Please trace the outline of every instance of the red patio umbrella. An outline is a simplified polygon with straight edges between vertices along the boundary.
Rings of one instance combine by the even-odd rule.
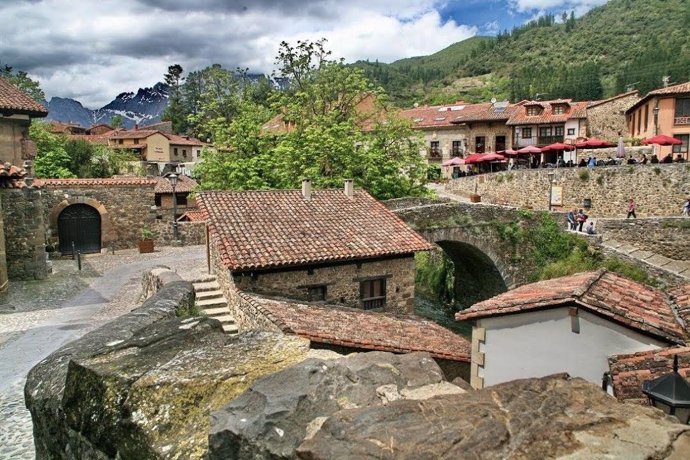
[[[456,166],[465,164],[465,160],[459,157],[455,157],[442,163],[442,166]]]
[[[508,150],[498,151],[495,153],[506,156],[516,156],[518,152],[512,149],[506,149]]]
[[[471,164],[484,162],[505,160],[505,156],[495,153],[489,153],[483,154],[475,153],[477,154],[472,154],[465,158],[465,164]]]
[[[554,143],[541,148],[541,152],[558,151],[567,151],[572,150],[576,147],[575,146],[571,144],[558,143]]]
[[[518,154],[535,154],[540,153],[543,151],[541,149],[535,146],[530,145],[530,146],[525,147],[518,150],[517,151]]]
[[[661,145],[663,146],[678,145],[682,144],[682,141],[676,138],[665,135],[657,135],[650,138],[644,139],[641,143],[646,145],[653,144]]]
[[[579,149],[594,149],[615,147],[617,145],[604,140],[596,138],[590,138],[590,139],[574,144]]]

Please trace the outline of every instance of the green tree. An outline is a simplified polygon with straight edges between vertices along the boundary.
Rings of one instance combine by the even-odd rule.
[[[6,64],[0,64],[0,75],[14,85],[27,94],[33,99],[44,105],[46,97],[38,82],[31,79],[25,71],[14,71],[12,67]]]
[[[30,138],[36,143],[37,153],[34,165],[36,176],[42,178],[66,178],[75,177],[75,174],[69,169],[70,163],[70,158],[65,149],[65,140],[64,136],[51,133],[45,124],[35,122],[30,125]]]
[[[110,118],[109,125],[115,129],[119,128],[123,128],[124,126],[124,119],[122,115],[117,114]]]
[[[330,53],[324,47],[325,40],[314,42],[300,42],[294,47],[282,42],[277,60],[280,78],[289,80],[289,88],[273,95],[273,107],[293,129],[274,139],[261,132],[261,124],[267,120],[268,113],[248,95],[252,94],[250,85],[235,93],[237,105],[229,127],[225,128],[226,117],[211,117],[200,126],[209,131],[224,150],[204,153],[202,163],[195,172],[200,179],[203,188],[295,188],[303,177],[311,177],[316,187],[341,187],[344,179],[351,178],[379,199],[425,194],[426,167],[419,153],[420,141],[408,122],[397,117],[384,92],[370,83],[361,69],[347,66],[341,61],[329,60]],[[208,112],[203,104],[198,113]],[[211,111],[216,106],[210,102]]]
[[[187,115],[182,100],[182,92],[181,87],[185,77],[182,77],[183,69],[179,64],[175,64],[168,67],[168,71],[164,76],[164,81],[169,87],[169,99],[168,104],[163,113],[161,119],[164,121],[171,121],[173,132],[178,133],[183,133],[187,131]]]

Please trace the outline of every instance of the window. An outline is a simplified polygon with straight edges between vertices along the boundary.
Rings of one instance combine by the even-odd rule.
[[[531,106],[527,107],[527,116],[536,116],[540,114],[541,112],[541,107],[537,106]]]
[[[646,104],[645,107],[644,120],[644,124],[645,130],[648,130],[648,122],[649,108],[649,104]]]
[[[175,147],[174,150],[174,156],[178,156],[178,148]]]
[[[186,149],[183,149],[182,152],[183,157],[186,158],[187,158],[187,153]]]
[[[688,152],[688,148],[690,135],[688,134],[677,134],[672,137],[679,139],[683,143],[679,145],[673,145],[673,153],[683,153],[687,154]]]
[[[550,127],[540,127],[539,130],[539,137],[547,137],[552,136],[552,127],[548,126]]]
[[[564,127],[562,126],[556,126],[554,129],[554,135],[557,136],[563,136],[564,134]]]
[[[522,138],[524,139],[528,139],[532,138],[532,128],[523,128],[522,131]]]
[[[325,301],[326,297],[327,285],[320,285],[318,286],[311,286],[307,288],[308,301]]]
[[[565,106],[560,104],[556,105],[554,105],[552,110],[554,115],[564,114],[565,112]]]
[[[506,136],[501,135],[497,135],[495,138],[495,150],[498,151],[502,151],[506,149]]]
[[[453,156],[457,156],[461,154],[462,150],[462,141],[452,141],[452,154]]]
[[[439,141],[431,141],[430,143],[430,147],[429,154],[431,157],[440,157],[441,153]]]
[[[118,139],[118,144],[121,144],[119,145],[123,144],[123,139]]]
[[[159,207],[161,206],[161,196],[160,194],[156,194],[155,197],[155,205]]]
[[[362,308],[366,310],[378,308],[385,306],[386,302],[386,282],[385,278],[376,278],[378,279],[365,280],[360,283],[360,297],[362,304]]]
[[[675,101],[675,119],[674,123],[677,125],[690,125],[690,98],[677,98]]]
[[[477,136],[475,139],[475,152],[478,153],[483,153],[485,152],[486,144],[486,138],[483,136]]]
[[[575,128],[568,128],[567,131],[567,135],[570,136],[574,136],[575,134]]]
[[[187,194],[182,194],[176,193],[176,200],[178,205],[182,206],[186,206],[188,201],[187,198]]]

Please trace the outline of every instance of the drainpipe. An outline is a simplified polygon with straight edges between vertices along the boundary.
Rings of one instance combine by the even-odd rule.
[[[654,134],[655,136],[659,134],[659,110],[660,112],[659,104],[659,100],[657,97],[656,101],[655,106],[653,110],[654,116]]]

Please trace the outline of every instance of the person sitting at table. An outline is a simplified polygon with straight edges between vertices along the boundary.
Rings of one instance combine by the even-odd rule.
[[[631,154],[627,160],[627,164],[629,165],[633,165],[636,164],[636,161]]]
[[[661,161],[661,163],[668,164],[673,162],[673,159],[671,154],[669,152]]]
[[[651,157],[651,164],[658,164],[659,162],[659,160],[656,154],[653,154]]]
[[[587,165],[587,161],[583,158],[582,157],[577,166],[580,167],[586,167]]]
[[[648,160],[645,154],[643,154],[641,160],[640,159],[640,164],[645,165],[647,164]]]
[[[685,159],[680,155],[682,154],[678,153],[674,160],[674,162],[679,163],[684,163],[685,161]]]

